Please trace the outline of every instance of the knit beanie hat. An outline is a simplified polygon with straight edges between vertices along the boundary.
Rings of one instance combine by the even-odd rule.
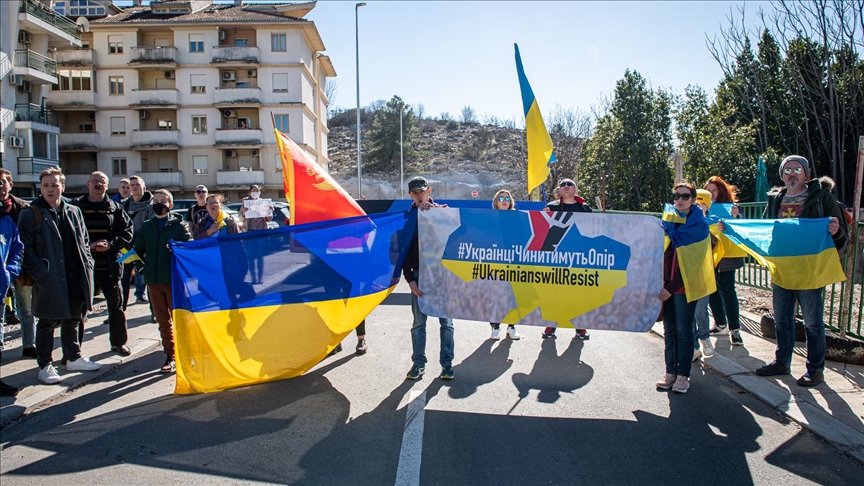
[[[805,177],[809,177],[810,171],[810,165],[807,159],[802,156],[796,155],[792,155],[787,157],[782,161],[779,169],[779,173],[782,178],[784,168],[788,162],[796,162],[800,163],[803,167],[805,172]]]
[[[711,193],[709,191],[702,189],[697,189],[696,202],[704,204],[708,208],[710,208],[712,203],[711,197]]]

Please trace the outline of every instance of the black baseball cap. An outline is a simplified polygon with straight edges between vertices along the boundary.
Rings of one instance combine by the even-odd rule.
[[[424,177],[420,176],[416,176],[408,182],[408,186],[409,192],[416,190],[425,190],[429,187],[428,182]]]

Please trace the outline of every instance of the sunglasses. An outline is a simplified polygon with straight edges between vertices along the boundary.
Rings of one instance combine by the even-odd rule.
[[[560,183],[559,187],[561,188],[568,187],[575,187],[575,183],[574,182],[566,181],[561,183]]]
[[[201,194],[205,194],[209,191],[205,190],[201,190],[199,189],[195,191],[196,193]]]
[[[497,198],[499,202],[511,202],[511,197],[507,196],[498,196],[498,198]]]
[[[799,175],[803,172],[803,168],[801,167],[798,167],[794,168],[784,168],[783,170],[783,174],[788,175],[792,174],[793,172],[798,175]]]
[[[675,200],[683,199],[685,201],[690,200],[692,196],[691,194],[687,193],[682,194],[680,193],[673,193],[672,197],[674,201]]]

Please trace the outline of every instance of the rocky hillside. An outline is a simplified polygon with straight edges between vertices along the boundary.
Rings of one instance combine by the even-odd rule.
[[[473,190],[478,190],[478,198],[490,200],[498,189],[505,188],[516,191],[524,199],[526,181],[524,155],[525,147],[524,132],[520,130],[475,124],[461,125],[443,122],[431,120],[419,120],[415,160],[405,160],[405,181],[417,174],[425,175],[432,182],[434,194],[440,198],[469,199]],[[332,127],[328,138],[331,175],[352,194],[356,192],[356,133],[353,127]],[[383,173],[367,172],[364,166],[362,194],[369,199],[385,199],[400,198],[399,171]],[[364,123],[364,133],[368,129]]]

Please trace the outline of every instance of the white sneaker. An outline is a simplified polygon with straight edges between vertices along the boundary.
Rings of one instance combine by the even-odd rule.
[[[518,334],[515,328],[516,327],[508,327],[507,334],[510,339],[515,340],[520,340],[522,336]]]
[[[57,372],[53,365],[49,364],[40,370],[38,374],[38,380],[43,383],[48,384],[54,384],[58,383],[62,381],[62,379]]]
[[[72,361],[68,361],[66,367],[67,371],[95,371],[101,369],[101,364],[91,361],[85,356],[81,356],[79,359]]]
[[[704,357],[712,357],[715,351],[710,339],[701,339],[702,353]]]
[[[491,332],[491,339],[493,340],[497,340],[501,339],[500,334],[500,328],[493,328]]]
[[[703,354],[699,349],[695,349],[694,352],[692,361],[695,362],[699,360],[703,355]]]
[[[672,386],[672,391],[677,393],[684,394],[689,390],[689,378],[682,376],[678,376],[675,382]]]
[[[729,331],[728,326],[723,326],[721,327],[717,326],[713,326],[709,331],[710,335],[718,336],[727,335],[729,334]]]

